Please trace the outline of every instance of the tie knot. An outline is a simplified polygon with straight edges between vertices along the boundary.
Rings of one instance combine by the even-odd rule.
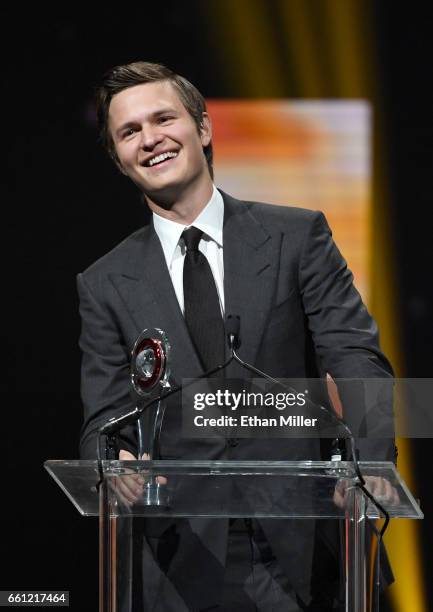
[[[201,239],[203,235],[203,231],[195,227],[191,227],[188,229],[183,231],[182,236],[188,251],[198,251],[198,246]]]

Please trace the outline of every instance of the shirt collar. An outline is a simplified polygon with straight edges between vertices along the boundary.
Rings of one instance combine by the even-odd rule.
[[[201,230],[221,247],[223,246],[223,229],[224,207],[223,199],[220,193],[214,186],[212,196],[207,204],[192,224],[195,227]],[[155,230],[160,240],[168,267],[170,267],[177,246],[182,233],[188,226],[176,222],[162,217],[153,212],[153,222]]]

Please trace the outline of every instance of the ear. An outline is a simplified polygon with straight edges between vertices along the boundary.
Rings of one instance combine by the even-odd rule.
[[[211,142],[212,136],[212,126],[210,116],[205,111],[202,115],[202,120],[200,126],[200,136],[203,147],[207,146]]]

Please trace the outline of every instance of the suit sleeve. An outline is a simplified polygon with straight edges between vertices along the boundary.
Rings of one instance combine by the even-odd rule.
[[[80,444],[80,456],[84,459],[93,459],[97,457],[96,446],[98,430],[108,419],[121,415],[134,407],[129,392],[129,354],[120,329],[116,323],[115,317],[103,303],[95,297],[83,274],[77,276],[77,285],[80,301],[80,311],[82,326],[79,344],[82,352],[81,383],[81,394],[84,407],[84,423],[81,431]],[[134,431],[131,427],[122,431],[119,439],[121,448],[136,452]]]
[[[362,460],[395,460],[392,420],[392,383],[385,386],[385,394],[382,387],[377,400],[367,414],[366,389],[368,382],[363,383],[363,379],[392,379],[393,373],[391,365],[380,349],[377,325],[370,315],[353,283],[353,276],[333,240],[331,231],[322,213],[316,213],[302,247],[299,266],[299,285],[305,311],[322,372],[328,373],[335,379],[358,379],[354,382],[339,383],[338,387],[344,410],[344,419],[359,437],[357,444]]]

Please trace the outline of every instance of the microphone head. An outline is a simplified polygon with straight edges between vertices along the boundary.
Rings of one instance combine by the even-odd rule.
[[[231,348],[238,348],[240,345],[240,319],[239,315],[227,315],[225,323],[225,328],[229,343]]]

